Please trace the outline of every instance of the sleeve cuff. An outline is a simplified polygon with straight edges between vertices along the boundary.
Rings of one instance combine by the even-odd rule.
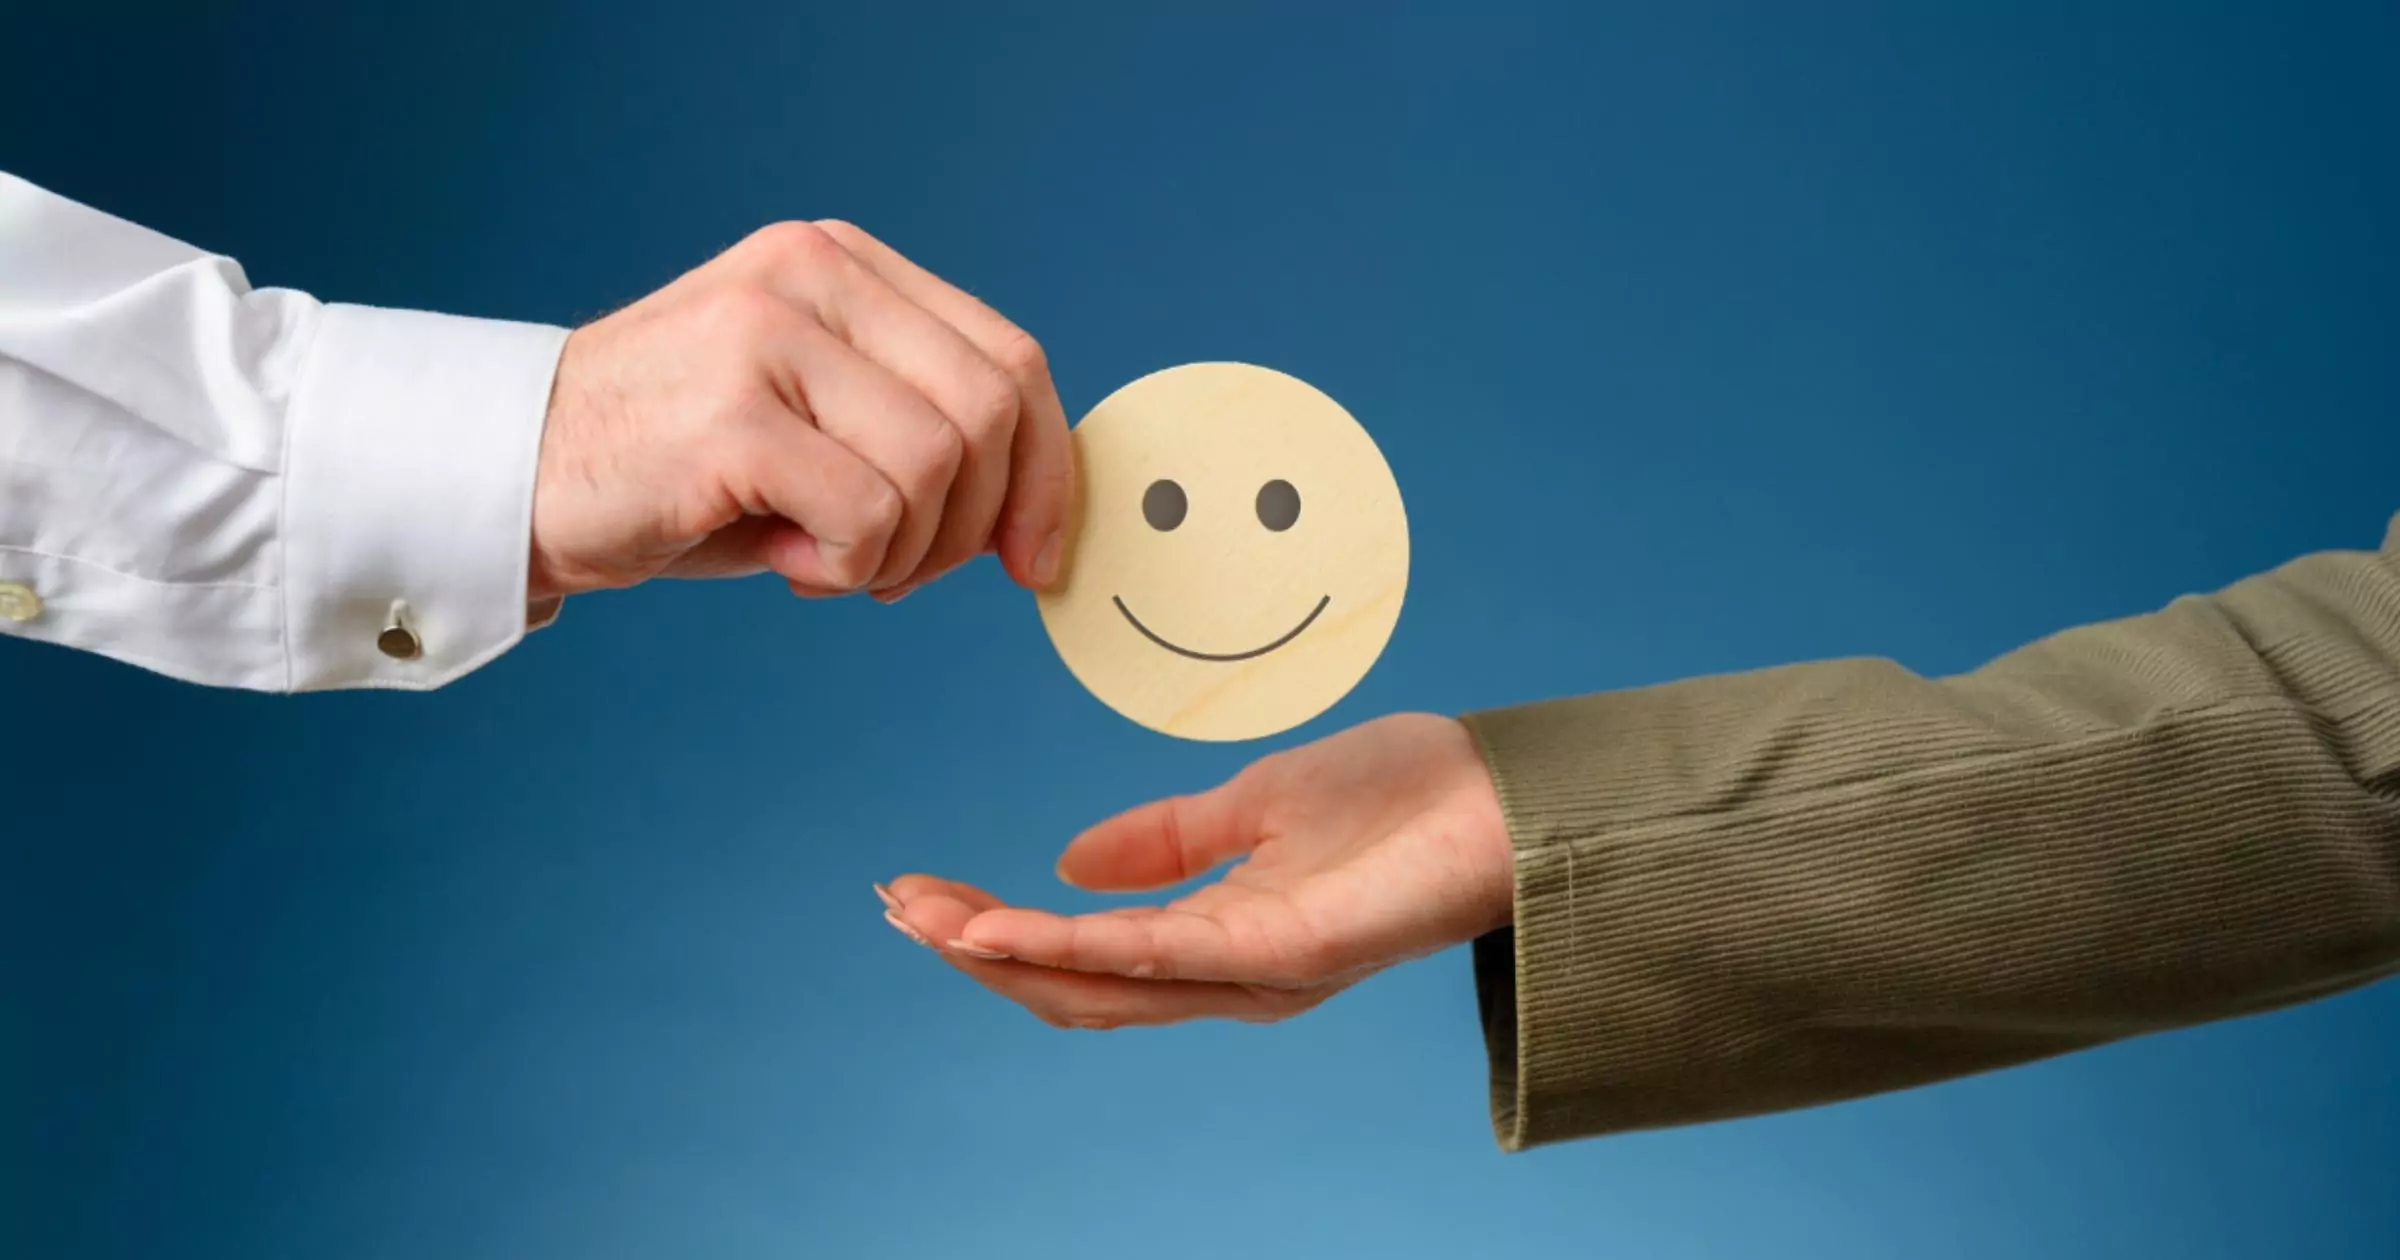
[[[1529,965],[1537,969],[1560,952],[1558,942],[1572,942],[1575,925],[1563,912],[1571,903],[1574,837],[1565,834],[1558,817],[1526,802],[1529,790],[1537,800],[1567,786],[1572,770],[1547,756],[1557,745],[1526,728],[1529,713],[1548,712],[1549,706],[1468,714],[1463,720],[1493,776],[1511,838],[1515,879],[1511,925],[1479,937],[1472,945],[1472,966],[1488,1062],[1491,1119],[1497,1144],[1508,1153],[1583,1134],[1566,1125],[1545,1133],[1540,1122],[1553,1116],[1552,1100],[1573,1101],[1576,1083],[1561,1080],[1548,1045],[1558,1025],[1600,1027],[1606,1011],[1572,1009],[1581,990],[1572,984],[1546,986],[1525,974]]]
[[[1769,671],[1696,689],[1688,683],[1592,695],[1470,714],[1464,720],[1493,776],[1511,838],[1515,876],[1512,925],[1473,942],[1473,968],[1489,1062],[1492,1119],[1499,1146],[1509,1153],[1564,1141],[1729,1118],[1797,1101],[1773,1096],[1779,1075],[1749,1060],[1770,1040],[1753,1021],[1755,993],[1730,992],[1732,961],[1711,956],[1756,889],[1751,859],[1771,860],[1756,815],[1728,815],[1713,807],[1729,794],[1718,745],[1785,675]]]
[[[556,327],[334,304],[326,306],[291,407],[284,471],[284,615],[290,691],[366,688],[425,691],[449,683],[500,656],[557,611],[527,606],[527,573],[535,474],[550,391],[567,330]]]
[[[1879,662],[1836,662],[1561,699],[1468,715],[1465,721],[1492,774],[1511,838],[1515,871],[1512,926],[1474,942],[1474,969],[1488,1054],[1495,1136],[1504,1150],[1771,1113],[1924,1082],[1980,1061],[1993,1047],[2022,1048],[1998,1030],[1961,1045],[1927,1045],[1912,1030],[1888,1031],[1881,1017],[1920,1015],[1935,998],[1901,990],[1923,970],[1884,939],[1938,930],[1872,905],[1919,881],[1921,862],[1890,858],[1883,879],[1872,875],[1886,837],[1917,835],[1937,825],[1910,813],[1884,764],[1905,723],[1879,710],[1837,737],[1796,716],[1897,687],[1897,673]],[[1861,1028],[1827,1014],[1855,997],[1845,986],[1895,962],[1905,972],[1852,1004],[1878,1017]],[[1849,787],[1815,762],[1805,772],[1778,765],[1815,757],[1862,773]],[[1972,758],[1939,758],[1938,774],[1974,776]]]

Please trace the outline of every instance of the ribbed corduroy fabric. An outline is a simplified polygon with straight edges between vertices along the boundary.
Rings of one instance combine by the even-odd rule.
[[[1821,662],[1488,711],[1465,718],[1494,774],[1516,851],[1515,925],[1474,945],[1498,1137],[1503,1149],[1784,1110],[1935,1082],[2128,1037],[2276,1007],[2360,985],[2400,970],[2400,516],[2377,552],[2325,552],[2147,615],[2065,631],[1955,678],[1925,679],[1883,660]]]

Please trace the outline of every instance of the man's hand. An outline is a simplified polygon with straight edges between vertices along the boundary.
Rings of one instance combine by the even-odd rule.
[[[533,512],[529,599],[536,603],[661,576],[714,577],[773,571],[806,597],[868,590],[889,601],[990,549],[1018,582],[1037,589],[1054,582],[1073,482],[1066,421],[1038,344],[1007,320],[848,223],[782,223],[765,229],[647,298],[571,334],[562,355],[542,445]]]
[[[1240,857],[1220,881],[1162,907],[1129,908],[1073,917],[1005,906],[976,888],[923,875],[906,875],[884,890],[889,920],[981,983],[1055,1025],[1090,1028],[1161,1024],[1212,1016],[1265,1023],[1305,1011],[1375,971],[1473,938],[1510,922],[1513,903],[1512,849],[1491,778],[1462,725],[1430,714],[1385,718],[1262,760],[1214,791],[1138,807],[1075,838],[1058,863],[1062,880],[1092,890],[1129,891],[1173,885]]]

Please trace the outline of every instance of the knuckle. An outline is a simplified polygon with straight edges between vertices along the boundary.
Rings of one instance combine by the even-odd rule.
[[[964,460],[966,442],[959,429],[946,421],[926,426],[911,455],[910,473],[916,488],[929,493],[946,487]]]
[[[995,360],[1015,381],[1028,383],[1046,380],[1049,374],[1046,352],[1035,338],[1021,329],[1012,329],[996,348],[994,355]]]
[[[873,236],[852,222],[836,218],[815,220],[813,226],[828,237],[841,244],[864,244],[874,241]]]
[[[853,499],[856,528],[862,542],[887,537],[897,530],[903,517],[905,505],[902,495],[892,486],[880,478],[869,476]]]
[[[979,371],[966,388],[963,406],[966,414],[960,417],[960,422],[978,437],[1006,437],[1013,429],[1018,415],[1020,395],[1016,383],[1001,370]]]
[[[811,265],[821,263],[835,254],[846,254],[839,242],[820,224],[806,221],[783,221],[758,229],[747,242],[760,257],[771,265]]]

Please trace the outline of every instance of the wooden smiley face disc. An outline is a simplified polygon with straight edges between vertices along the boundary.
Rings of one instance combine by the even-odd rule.
[[[1202,363],[1162,370],[1126,385],[1100,403],[1072,430],[1080,484],[1058,584],[1037,598],[1046,630],[1071,673],[1104,704],[1144,727],[1189,740],[1236,741],[1267,737],[1298,726],[1332,707],[1364,677],[1386,646],[1401,611],[1410,563],[1407,524],[1397,484],[1380,451],[1354,418],[1325,394],[1289,375],[1239,363]]]

